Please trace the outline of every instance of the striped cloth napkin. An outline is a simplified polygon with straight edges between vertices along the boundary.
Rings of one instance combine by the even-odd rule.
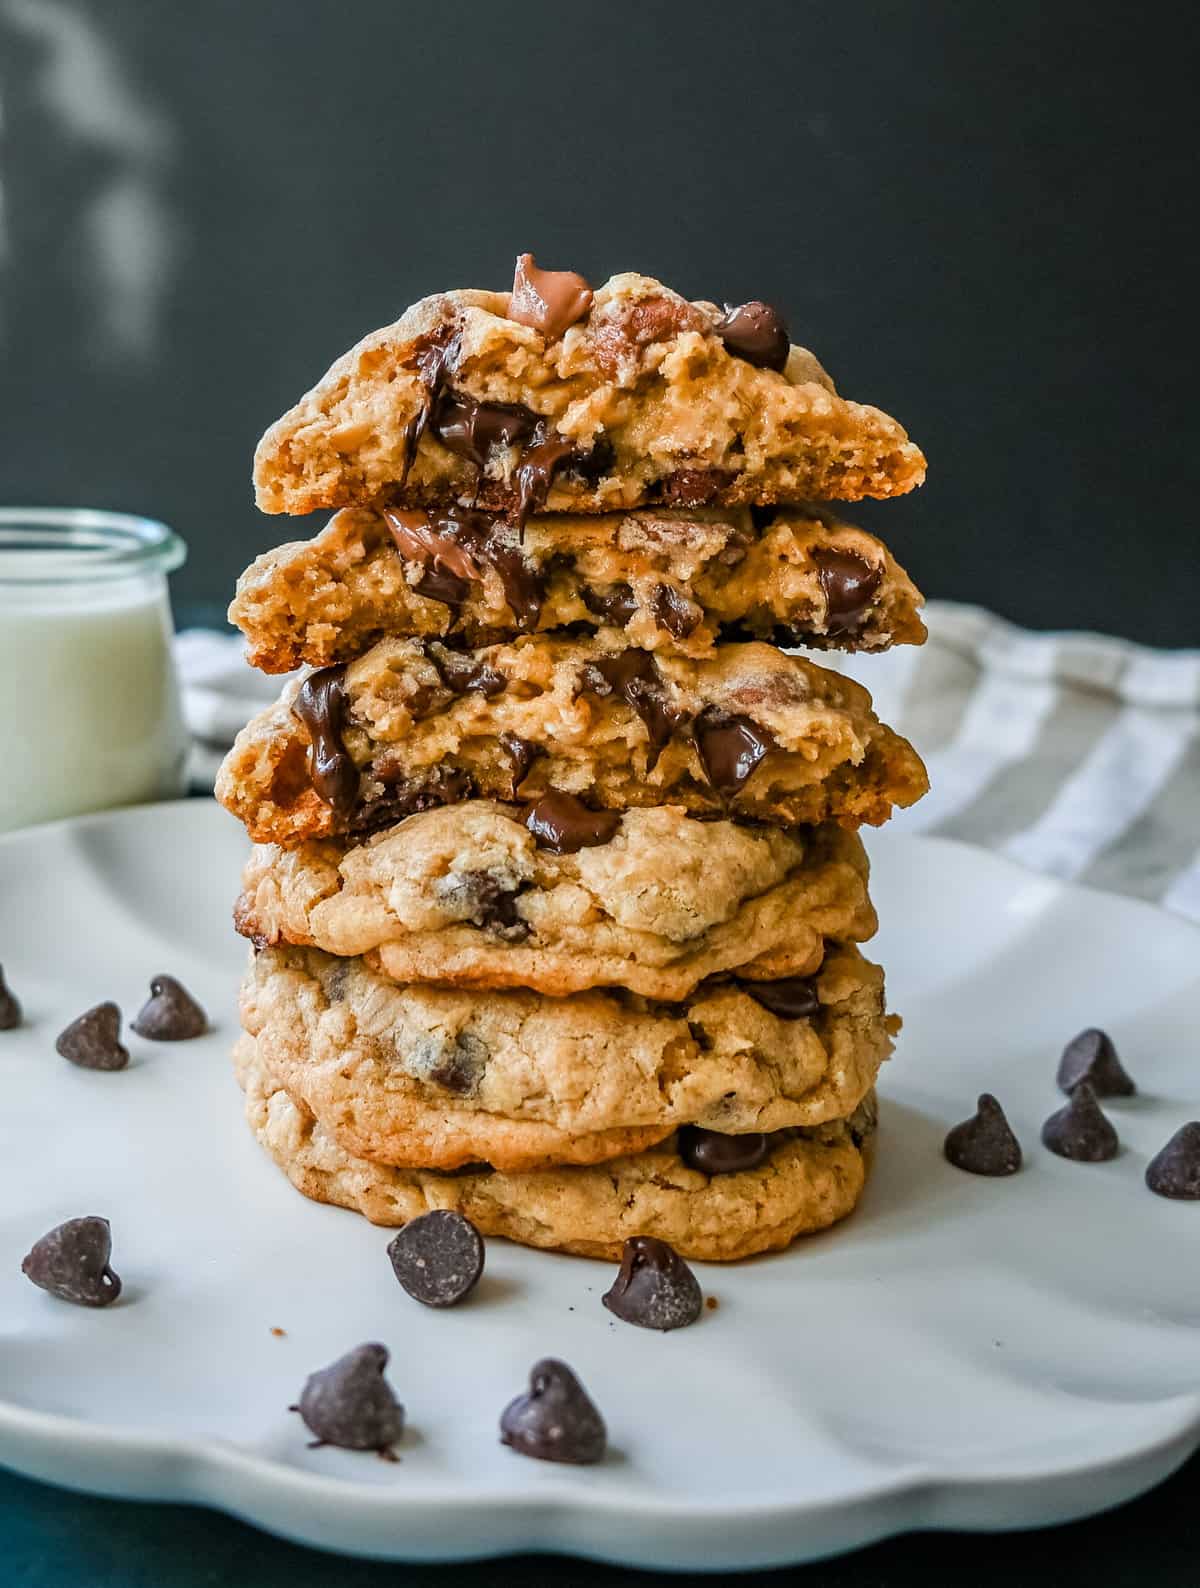
[[[978,608],[935,600],[925,611],[931,637],[923,648],[901,647],[877,656],[820,654],[818,661],[858,679],[871,690],[878,715],[913,741],[928,763],[932,791],[921,803],[894,818],[895,831],[943,834],[992,848],[1035,870],[1157,902],[1200,921],[1200,651],[1159,652],[1114,638],[1084,634],[1034,634]],[[276,697],[283,680],[266,678],[244,666],[237,637],[193,629],[177,637],[187,720],[193,739],[192,786],[209,790],[221,756],[251,712]]]

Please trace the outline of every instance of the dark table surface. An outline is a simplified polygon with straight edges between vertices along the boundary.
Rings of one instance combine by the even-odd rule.
[[[524,1588],[562,1588],[567,1585],[633,1584],[671,1579],[554,1556],[515,1557],[455,1566],[403,1565],[342,1559],[281,1542],[229,1518],[202,1509],[117,1502],[63,1492],[0,1471],[0,1582],[7,1588],[193,1588],[223,1583],[245,1588],[380,1588],[384,1584],[433,1584],[440,1588],[490,1588],[494,1584],[517,1582]],[[886,1541],[850,1556],[764,1576],[766,1580],[792,1579],[811,1588],[880,1588],[927,1581],[953,1581],[979,1588],[1035,1588],[1093,1574],[1109,1588],[1154,1582],[1156,1588],[1194,1588],[1200,1576],[1192,1533],[1200,1462],[1199,1455],[1157,1490],[1113,1512],[1057,1529],[995,1535],[924,1534]],[[713,1584],[754,1581],[750,1574],[706,1578]]]

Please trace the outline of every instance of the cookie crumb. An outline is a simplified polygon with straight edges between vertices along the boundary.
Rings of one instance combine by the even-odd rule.
[[[719,1300],[716,1296],[710,1295],[705,1298],[705,1306],[707,1310],[714,1311],[720,1306]]]
[[[278,1338],[282,1338],[286,1337],[286,1330],[280,1327],[274,1326],[269,1331],[271,1335]]]

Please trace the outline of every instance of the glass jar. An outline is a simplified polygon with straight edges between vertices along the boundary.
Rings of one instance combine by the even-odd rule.
[[[186,558],[185,544],[165,525],[136,516],[91,510],[0,508],[0,831],[98,809],[180,795],[184,790],[187,746],[172,648],[173,630],[165,576]]]

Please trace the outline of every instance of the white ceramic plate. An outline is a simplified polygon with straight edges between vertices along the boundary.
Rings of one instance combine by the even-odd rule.
[[[842,1228],[765,1261],[698,1272],[721,1305],[690,1330],[663,1337],[615,1323],[600,1304],[609,1266],[490,1243],[486,1277],[470,1304],[446,1314],[425,1311],[399,1291],[384,1252],[389,1233],[299,1197],[248,1136],[227,1061],[242,948],[227,924],[244,837],[213,805],[194,801],[59,824],[0,840],[0,956],[29,1024],[0,1038],[0,1462],[37,1477],[104,1493],[210,1503],[292,1538],[356,1554],[445,1559],[549,1548],[648,1566],[727,1569],[799,1561],[917,1526],[1004,1527],[1061,1521],[1121,1501],[1164,1477],[1200,1442],[1200,1205],[1158,1200],[1141,1183],[1147,1157],[1200,1108],[1200,932],[1147,906],[1058,884],[949,841],[875,838],[875,898],[885,927],[875,945],[907,1027],[887,1074],[876,1172],[861,1210]],[[303,1425],[287,1411],[308,1372],[367,1338],[384,1340],[411,1424],[399,1465],[332,1449],[308,1450]],[[1143,1093],[1111,1110],[1125,1148],[1108,1166],[1072,1165],[1040,1149],[1039,1124],[1060,1102],[1052,1080],[1062,1042],[1088,1023],[1108,1026]],[[497,1415],[544,1353],[569,1360],[606,1414],[614,1453],[600,1468],[566,1469],[522,1459],[497,1443]],[[219,1027],[210,1038],[173,1046],[130,1040],[135,1064],[118,1074],[84,1073],[55,1056],[54,1037],[71,1016],[108,997],[132,1016],[155,972],[176,974],[206,1002]],[[25,1249],[50,1225],[86,1212],[110,1217],[125,1296],[106,1312],[78,1310],[36,1290],[18,1272]],[[1027,1168],[1011,1181],[976,1180],[942,1161],[941,1137],[984,1087],[998,1092],[1026,1148]]]

